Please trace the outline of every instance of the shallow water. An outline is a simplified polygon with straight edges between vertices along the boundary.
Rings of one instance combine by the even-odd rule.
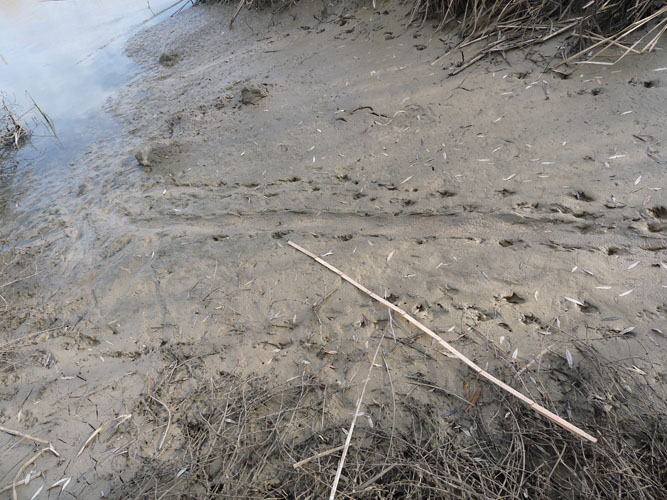
[[[94,142],[119,135],[119,129],[112,117],[102,111],[104,101],[137,74],[138,68],[124,53],[124,46],[130,36],[140,28],[158,22],[184,6],[189,6],[188,1],[161,0],[3,0],[0,4],[0,90],[17,109],[30,109],[33,99],[55,124],[57,141],[43,124],[35,129],[31,143],[20,152],[16,173],[3,196],[15,208],[28,204],[34,211],[41,205],[58,203],[58,188],[63,184],[76,182],[77,173],[72,170],[71,162]],[[2,218],[9,214],[0,213]]]

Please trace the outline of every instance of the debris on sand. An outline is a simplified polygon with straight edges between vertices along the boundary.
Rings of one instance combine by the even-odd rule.
[[[181,407],[175,423],[182,436],[168,457],[146,459],[137,472],[117,486],[116,498],[141,498],[149,492],[186,498],[291,498],[300,493],[304,498],[326,498],[336,475],[344,438],[351,446],[336,498],[380,498],[383,491],[387,498],[472,498],[526,498],[525,492],[548,492],[548,498],[608,498],[606,491],[631,491],[627,498],[650,499],[664,491],[664,475],[660,465],[665,463],[663,401],[655,396],[651,387],[640,383],[641,368],[615,366],[584,342],[576,342],[578,369],[567,369],[560,355],[548,354],[566,385],[578,388],[568,394],[568,412],[593,424],[602,438],[597,445],[583,445],[578,437],[561,431],[526,407],[493,392],[494,404],[481,397],[475,408],[491,404],[500,417],[486,422],[481,411],[460,411],[471,404],[422,376],[408,379],[415,390],[437,391],[444,407],[459,407],[444,413],[452,424],[443,425],[438,412],[410,398],[394,400],[395,411],[386,412],[380,404],[370,405],[354,416],[373,417],[374,425],[360,425],[350,440],[341,427],[350,423],[328,409],[341,403],[344,390],[324,385],[317,377],[304,375],[282,384],[263,376],[246,379],[223,372],[208,381],[196,363],[190,370],[176,364],[163,370],[158,382],[169,405]],[[153,423],[160,422],[150,401],[139,404]],[[637,440],[646,444],[640,453],[627,453],[627,449]],[[617,463],[627,468],[628,474],[608,474]],[[393,417],[403,416],[413,424],[403,428]],[[545,391],[545,404],[555,405]],[[177,382],[188,375],[191,384]],[[386,359],[381,365],[389,373]]]

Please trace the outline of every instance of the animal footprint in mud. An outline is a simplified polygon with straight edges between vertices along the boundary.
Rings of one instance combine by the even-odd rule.
[[[172,157],[177,155],[181,151],[179,146],[175,143],[160,144],[152,144],[143,148],[134,155],[139,165],[145,167],[152,167],[157,166]]]
[[[286,236],[287,236],[292,232],[288,230],[286,231],[276,231],[271,234],[272,238],[275,239],[282,239]]]
[[[263,86],[245,86],[241,91],[241,102],[245,105],[251,104],[253,105],[258,103],[262,99],[268,96],[268,89]]]
[[[583,306],[579,306],[580,310],[584,313],[588,314],[598,312],[599,310],[597,307],[590,303],[586,301],[584,301]]]
[[[588,194],[583,191],[578,191],[571,193],[571,196],[576,199],[582,201],[587,202],[591,202],[595,200],[596,199],[592,196]]]
[[[158,61],[160,65],[167,67],[171,67],[178,62],[179,55],[175,53],[169,53],[165,52],[160,55]]]
[[[648,80],[639,80],[635,78],[632,78],[628,83],[631,85],[635,86],[640,85],[644,87],[645,88],[653,88],[658,87],[658,86],[660,82],[658,79]]]
[[[649,210],[654,217],[656,218],[663,219],[667,219],[667,208],[663,206],[655,206],[650,209]]]
[[[428,304],[424,302],[416,304],[412,309],[412,312],[413,316],[418,316],[416,317],[424,318],[427,316]]]
[[[507,295],[502,297],[504,301],[505,300],[510,303],[515,304],[522,304],[526,302],[526,300],[515,292],[514,291],[511,295]]]
[[[590,303],[586,301],[581,302],[581,301],[568,297],[564,297],[565,300],[574,304],[584,313],[594,313],[600,310],[597,307]]]

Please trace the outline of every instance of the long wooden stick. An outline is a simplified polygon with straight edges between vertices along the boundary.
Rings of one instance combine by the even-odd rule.
[[[338,269],[304,248],[288,240],[289,245],[314,260],[377,301],[401,315],[404,319],[415,326],[435,340],[443,347],[481,376],[516,397],[535,411],[558,425],[580,437],[593,443],[597,443],[597,439],[576,426],[545,408],[515,389],[484,370],[435,333],[397,306],[379,296],[351,278]]]

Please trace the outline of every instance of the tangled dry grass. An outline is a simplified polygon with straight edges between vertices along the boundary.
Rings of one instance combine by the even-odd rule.
[[[25,124],[21,115],[16,113],[13,106],[8,103],[4,95],[0,95],[0,99],[2,103],[0,107],[0,167],[9,161],[13,155],[25,142],[30,136],[30,130]]]
[[[413,0],[409,24],[417,24],[432,19],[439,21],[439,29],[447,28],[459,33],[461,42],[433,63],[441,61],[447,55],[456,50],[471,46],[476,48],[465,65],[455,70],[452,74],[456,74],[487,56],[543,43],[561,34],[566,40],[555,66],[582,59],[587,63],[604,64],[613,64],[629,54],[641,54],[654,50],[658,42],[667,29],[667,4],[660,0]],[[231,23],[244,6],[284,8],[296,4],[295,0],[240,0]],[[199,0],[194,3],[222,3],[230,0]],[[372,0],[373,8],[377,1]]]
[[[336,498],[374,499],[507,498],[657,499],[667,490],[667,404],[642,378],[601,357],[597,349],[584,342],[576,343],[581,358],[574,370],[557,357],[549,374],[524,375],[527,385],[538,378],[544,404],[566,415],[600,437],[597,446],[585,443],[498,392],[487,402],[467,411],[466,405],[421,376],[410,376],[420,390],[432,390],[435,400],[426,405],[405,394],[386,395],[386,405],[376,393],[362,418],[370,423],[355,430]],[[118,498],[248,498],[305,499],[327,498],[335,474],[349,419],[328,411],[343,391],[324,387],[313,374],[277,384],[266,378],[241,379],[226,372],[206,381],[193,358],[172,363],[164,372],[151,397],[142,401],[140,411],[161,430],[168,418],[178,442],[163,458],[145,458],[141,471],[117,493]],[[459,406],[459,412],[442,414],[443,407]],[[551,401],[551,388],[561,396]]]
[[[479,48],[469,57],[469,62],[453,74],[457,73],[490,54],[501,54],[510,50],[540,44],[560,35],[566,38],[554,67],[573,61],[595,64],[613,65],[628,54],[642,54],[654,50],[658,42],[667,29],[667,5],[660,1],[644,0],[478,0],[474,1],[456,0],[415,0],[411,20],[433,18],[441,19],[439,27],[450,26],[459,32],[461,41],[454,49],[473,45]]]

